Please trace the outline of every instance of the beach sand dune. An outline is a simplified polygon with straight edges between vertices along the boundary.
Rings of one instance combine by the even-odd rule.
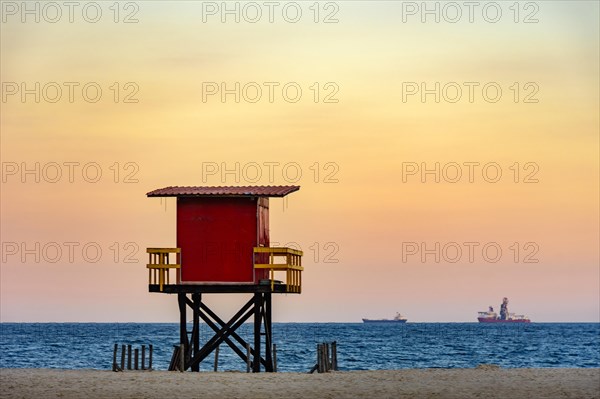
[[[252,398],[304,399],[339,398],[466,398],[600,398],[600,369],[500,369],[493,367],[479,367],[474,369],[433,369],[336,372],[326,374],[274,373],[249,374],[236,372],[218,372],[185,373],[161,371],[129,371],[117,373],[109,371],[87,370],[10,369],[0,369],[0,398],[7,398],[184,398]]]

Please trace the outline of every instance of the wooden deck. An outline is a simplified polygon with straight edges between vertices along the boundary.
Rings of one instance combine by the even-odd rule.
[[[254,285],[256,284],[170,284],[162,286],[162,291],[159,284],[149,284],[149,292],[158,293],[176,294],[181,293],[191,294],[192,293],[297,293],[288,291],[288,287],[284,284],[275,284],[272,287],[270,283]]]

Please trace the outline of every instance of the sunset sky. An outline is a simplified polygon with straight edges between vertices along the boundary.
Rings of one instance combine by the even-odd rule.
[[[99,11],[86,1],[73,10],[44,8],[45,3],[27,2],[34,14],[24,13],[21,2],[2,2],[1,45],[1,154],[2,160],[0,321],[91,321],[173,322],[178,320],[176,297],[148,293],[145,248],[175,246],[175,199],[145,198],[145,192],[170,185],[301,185],[301,190],[284,199],[271,199],[271,242],[297,244],[304,252],[303,294],[275,297],[274,321],[360,322],[361,317],[391,317],[398,311],[414,322],[475,322],[477,313],[510,298],[510,310],[540,322],[600,321],[599,112],[599,4],[587,1],[498,2],[499,11],[483,1],[473,10],[471,23],[468,8],[451,8],[444,3],[428,2],[435,15],[423,13],[422,2],[380,1],[278,2],[269,21],[269,8],[262,3],[227,2],[238,15],[225,13],[220,2],[182,1],[133,1],[114,8],[113,2],[96,2]],[[208,297],[209,302],[227,315],[245,300],[235,295]],[[420,252],[437,248],[440,259]]]

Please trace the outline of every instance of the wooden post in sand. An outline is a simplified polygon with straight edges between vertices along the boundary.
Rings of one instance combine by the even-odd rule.
[[[250,373],[251,367],[251,349],[250,344],[248,344],[246,345],[247,353],[247,368],[246,372],[249,373]]]
[[[178,365],[179,359],[178,361],[179,351],[179,346],[175,345],[173,345],[173,353],[168,369],[170,371],[175,371],[178,369]]]
[[[219,350],[220,346],[217,346],[215,350],[214,367],[214,372],[217,372],[218,370],[218,364]]]
[[[141,350],[141,370],[145,370],[145,349],[146,349],[145,345],[142,345]]]
[[[332,361],[331,359],[332,365],[332,370],[336,371],[338,370],[337,359],[337,342],[335,341],[333,341],[331,345],[332,345],[332,355],[331,353]]]
[[[273,360],[273,372],[277,372],[277,357],[276,344],[273,344],[272,352]]]
[[[130,370],[131,370],[132,366],[132,347],[129,343],[129,345],[127,345],[127,352],[128,356],[127,363],[127,369]]]
[[[182,343],[181,342],[179,354],[180,356],[179,358],[180,362],[179,369],[180,367],[180,372],[184,372],[185,370],[185,345]]]
[[[153,350],[153,346],[151,343],[149,346],[149,356],[148,369],[151,370],[152,368]]]
[[[121,362],[120,366],[121,370],[124,370],[125,368],[125,354],[126,346],[123,344],[121,348]]]
[[[117,356],[118,344],[115,343],[114,345],[113,358],[112,370],[115,371],[120,371],[118,370],[117,361]]]
[[[328,372],[332,370],[336,371],[338,370],[337,361],[337,342],[333,341],[332,343],[325,343],[317,344],[317,363],[309,371],[309,375],[316,371],[320,373]]]
[[[322,344],[317,344],[317,371],[318,373],[322,373],[324,372],[323,363],[322,358],[323,360],[323,349]]]
[[[134,370],[138,370],[138,365],[139,349],[137,348],[135,348],[134,353]]]
[[[318,366],[317,371],[318,373],[322,373],[324,372],[322,359],[322,355],[323,349],[322,344],[318,344],[317,349],[317,364]]]
[[[322,373],[322,369],[321,354],[321,344],[317,344],[317,370],[315,370],[319,373]]]

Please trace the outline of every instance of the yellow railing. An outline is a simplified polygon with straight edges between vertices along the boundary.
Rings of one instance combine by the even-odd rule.
[[[302,283],[301,274],[304,269],[301,264],[301,259],[303,252],[298,250],[282,247],[254,247],[254,269],[266,269],[270,270],[271,289],[273,289],[275,284],[275,271],[286,271],[286,278],[285,282],[287,292],[300,293]],[[267,254],[269,258],[268,263],[256,263],[257,254]],[[285,258],[285,263],[275,263],[276,259]]]
[[[149,270],[149,284],[154,285],[158,284],[161,292],[162,291],[165,284],[170,284],[170,269],[176,269],[176,282],[180,282],[181,258],[181,248],[147,248],[147,252],[149,255],[149,263],[146,265]],[[175,263],[171,265],[169,257],[173,252],[175,255]]]

